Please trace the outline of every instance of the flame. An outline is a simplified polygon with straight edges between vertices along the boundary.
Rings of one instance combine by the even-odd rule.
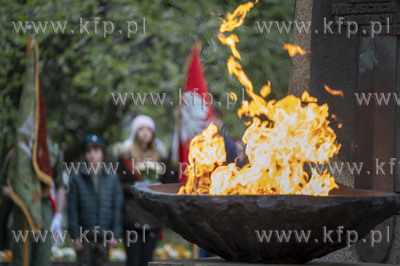
[[[235,102],[237,102],[237,96],[234,92],[230,92],[230,99],[231,99]]]
[[[343,100],[344,96],[343,91],[339,90],[334,90],[330,88],[326,85],[324,85],[325,90],[332,95],[340,95]]]
[[[235,11],[231,15],[228,11],[226,18],[227,16],[227,20],[222,20],[223,22],[220,27],[219,31],[222,33],[227,31],[231,31],[236,28],[242,25],[246,16],[246,15],[254,5],[254,4],[258,2],[258,0],[255,3],[251,2],[238,6]],[[240,17],[239,19],[237,18]]]
[[[337,118],[335,114],[331,114],[331,118],[336,121],[337,121]],[[337,126],[339,129],[342,128],[342,123],[337,123]]]
[[[260,91],[260,93],[264,98],[270,94],[271,90],[271,85],[269,80],[268,83],[268,84],[263,86]]]
[[[283,46],[283,49],[288,51],[289,56],[292,57],[296,55],[298,53],[302,55],[303,55],[309,52],[304,50],[299,46],[290,44],[286,44],[286,42]]]
[[[208,193],[211,182],[211,174],[215,167],[221,165],[226,160],[226,156],[223,137],[219,136],[217,133],[217,127],[211,123],[202,133],[194,137],[191,142],[189,148],[189,153],[188,157],[189,161],[189,171],[186,185],[180,189],[179,193],[184,193],[191,194],[189,193],[201,194]]]
[[[251,100],[242,102],[242,106],[238,110],[238,117],[245,115],[253,119],[244,123],[247,127],[242,139],[246,146],[246,154],[249,160],[248,164],[239,170],[234,163],[224,165],[226,157],[223,137],[217,135],[217,128],[212,124],[201,134],[195,137],[190,144],[188,182],[180,189],[179,194],[202,194],[221,195],[244,194],[291,194],[328,195],[330,190],[337,187],[333,177],[326,171],[320,174],[310,165],[325,163],[334,155],[338,153],[340,146],[336,141],[336,134],[329,125],[328,104],[318,105],[316,98],[312,97],[305,91],[300,98],[290,95],[279,101],[263,99],[271,93],[271,82],[261,88],[260,92],[261,96],[254,93],[253,86],[250,80],[244,72],[240,63],[234,59],[240,59],[240,55],[235,46],[239,40],[235,34],[226,38],[222,33],[226,31],[231,31],[241,25],[247,13],[255,4],[250,2],[238,7],[233,14],[228,14],[226,19],[221,26],[219,40],[230,47],[233,55],[228,59],[227,66],[230,75],[235,75],[238,80],[245,88]],[[267,117],[263,121],[260,117]],[[304,169],[308,165],[310,169]]]
[[[239,41],[238,36],[233,34],[227,37],[226,38],[223,34],[219,34],[218,37],[222,44],[227,45],[228,45],[231,47],[232,53],[236,58],[241,59],[240,55],[236,47],[236,43],[240,42]]]

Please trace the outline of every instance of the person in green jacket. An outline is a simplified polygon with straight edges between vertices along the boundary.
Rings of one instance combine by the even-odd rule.
[[[77,253],[78,264],[82,266],[94,265],[99,266],[104,265],[108,265],[109,257],[109,247],[114,247],[118,242],[118,238],[122,237],[121,211],[123,200],[123,195],[121,186],[117,175],[112,172],[112,169],[106,167],[104,163],[105,155],[105,142],[99,135],[87,135],[82,142],[81,147],[85,158],[85,162],[81,164],[78,173],[72,177],[68,197],[68,208],[69,230],[72,239]]]

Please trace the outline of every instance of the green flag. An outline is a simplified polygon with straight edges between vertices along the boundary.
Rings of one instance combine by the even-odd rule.
[[[47,144],[47,138],[45,112],[42,92],[39,80],[39,54],[37,42],[32,38],[28,36],[27,53],[27,63],[25,76],[25,80],[21,96],[18,116],[15,151],[11,163],[8,174],[8,184],[10,188],[11,196],[12,200],[21,208],[29,225],[32,230],[39,230],[42,226],[41,204],[43,196],[48,195],[52,182],[52,175]]]

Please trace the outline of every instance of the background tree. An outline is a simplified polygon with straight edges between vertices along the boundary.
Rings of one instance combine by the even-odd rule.
[[[230,77],[225,64],[231,53],[228,47],[221,44],[217,37],[221,21],[219,16],[224,17],[227,12],[233,12],[238,5],[248,1],[180,1],[176,0],[140,1],[119,0],[109,1],[80,1],[76,0],[62,1],[23,1],[3,0],[0,12],[0,64],[1,113],[0,118],[0,160],[14,143],[16,116],[25,70],[26,34],[13,31],[11,21],[27,21],[27,11],[32,9],[34,22],[67,21],[65,33],[54,33],[49,24],[45,33],[35,35],[40,51],[40,76],[45,98],[49,136],[60,145],[65,154],[65,161],[75,160],[79,155],[79,142],[87,133],[100,133],[110,143],[123,140],[129,136],[129,125],[134,116],[141,113],[148,114],[155,118],[159,137],[170,147],[178,108],[178,89],[182,86],[185,62],[196,39],[202,42],[201,56],[209,90],[214,96],[214,101],[226,102],[225,92],[234,91],[240,98],[242,87],[235,77]],[[257,91],[270,79],[272,86],[271,98],[281,98],[287,94],[290,65],[290,59],[282,47],[284,42],[291,42],[291,32],[281,34],[274,27],[269,34],[260,32],[256,24],[265,21],[293,21],[294,1],[260,0],[246,17],[244,25],[235,31],[241,42],[237,45],[242,57],[241,63]],[[111,92],[134,93],[166,93],[165,105],[155,106],[148,100],[143,106],[135,105],[128,99],[125,105],[113,105]],[[230,136],[241,137],[245,128],[243,122],[236,116],[237,105],[227,111],[225,104],[221,105],[225,115],[225,125]],[[93,22],[87,25],[89,33],[79,34],[80,20],[92,21],[98,16],[100,23],[95,34]],[[114,34],[103,37],[102,21],[111,21],[115,24]],[[128,37],[126,33],[127,21],[135,21],[138,25],[138,32]],[[143,17],[145,21],[145,33],[143,33]],[[170,101],[176,103],[172,107]]]

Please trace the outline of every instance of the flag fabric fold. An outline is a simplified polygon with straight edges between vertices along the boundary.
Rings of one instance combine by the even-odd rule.
[[[8,173],[8,186],[9,184],[12,199],[23,212],[30,228],[35,231],[41,229],[42,225],[42,196],[48,196],[52,183],[52,172],[47,145],[47,136],[45,111],[42,91],[39,78],[39,51],[37,42],[32,38],[28,36],[27,49],[27,63],[24,83],[19,106],[15,150]]]

